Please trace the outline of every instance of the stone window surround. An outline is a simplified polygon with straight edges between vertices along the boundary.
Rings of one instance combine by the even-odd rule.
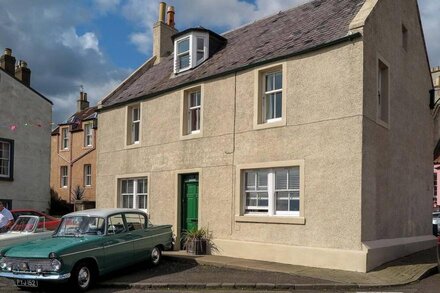
[[[287,96],[287,66],[286,62],[283,62],[262,67],[254,71],[254,102],[253,125],[254,130],[285,126],[287,122],[286,116],[287,112],[286,110]],[[276,72],[277,71],[282,71],[282,116],[279,120],[271,122],[263,122],[262,103],[262,99],[264,92],[265,83],[264,81],[264,77],[266,73]]]
[[[304,175],[305,174],[304,167],[305,163],[304,160],[291,160],[287,161],[279,161],[245,164],[236,165],[236,179],[235,202],[235,222],[262,223],[292,224],[298,224],[305,225],[305,203],[304,184],[305,180]],[[266,169],[288,167],[293,167],[298,166],[300,170],[300,205],[299,216],[283,215],[260,215],[244,214],[244,177],[243,175],[245,170],[256,169]]]
[[[180,108],[180,128],[179,132],[180,140],[185,140],[203,137],[203,122],[204,104],[205,100],[204,97],[205,93],[203,84],[193,86],[186,88],[182,90]],[[187,114],[188,106],[188,99],[189,93],[193,92],[195,91],[200,91],[200,103],[201,107],[200,112],[200,128],[198,132],[188,133],[188,118]]]
[[[120,175],[115,176],[115,193],[114,200],[115,198],[114,206],[117,207],[122,207],[122,201],[121,190],[122,186],[121,184],[122,180],[139,179],[143,178],[142,179],[146,178],[147,180],[147,200],[146,204],[147,208],[145,211],[149,214],[150,200],[150,195],[151,177],[151,173],[147,172],[145,173],[136,173]]]
[[[378,53],[377,52],[376,61],[376,70],[375,68],[376,76],[376,90],[375,88],[376,93],[375,98],[376,96],[376,123],[381,126],[387,129],[391,128],[390,127],[391,119],[390,111],[391,101],[391,72],[390,74],[391,68],[389,62]],[[388,76],[388,88],[387,92],[388,100],[388,122],[383,121],[380,117],[380,111],[378,102],[377,97],[377,91],[379,87],[379,72],[378,70],[380,62],[387,66]]]
[[[68,151],[69,149],[70,134],[69,127],[67,126],[63,127],[60,127],[60,138],[61,136],[60,145],[60,150],[63,151]],[[66,141],[66,147],[64,147],[64,141]],[[63,135],[65,134],[66,136]]]
[[[127,149],[140,147],[142,144],[142,129],[143,125],[142,118],[142,104],[141,102],[138,102],[127,105],[125,108],[126,108],[125,113],[125,120],[126,124],[124,138],[125,136],[125,143],[124,148]],[[139,125],[139,141],[136,143],[131,143],[131,125],[132,109],[136,107],[140,108],[139,109],[139,116],[140,120]]]
[[[0,175],[0,181],[13,181],[14,161],[14,140],[3,138],[0,137],[0,142],[4,142],[9,144],[9,174],[8,176]]]

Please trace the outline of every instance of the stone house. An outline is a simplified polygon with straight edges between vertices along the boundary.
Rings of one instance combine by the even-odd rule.
[[[10,208],[29,208],[42,211],[47,209],[50,198],[49,178],[50,166],[50,138],[52,107],[52,102],[30,86],[31,82],[31,72],[25,61],[20,61],[16,67],[16,59],[12,54],[12,50],[7,47],[0,59],[0,199]]]
[[[90,107],[87,97],[87,93],[81,91],[77,104],[77,111],[64,122],[60,124],[52,131],[51,138],[51,169],[50,186],[54,193],[61,199],[73,204],[77,200],[75,192],[78,189],[83,192],[81,201],[85,202],[85,208],[93,208],[95,204],[96,192],[96,161],[97,107]]]
[[[429,107],[429,92],[432,86],[417,1],[371,0],[316,0],[241,27],[220,35],[203,27],[192,28],[179,32],[174,28],[174,8],[169,6],[166,21],[163,2],[160,7],[159,20],[154,26],[153,56],[98,104],[100,128],[97,146],[97,207],[147,208],[153,222],[173,224],[178,244],[184,231],[193,227],[206,227],[212,232],[212,254],[311,266],[365,272],[387,261],[433,246],[435,241],[431,234],[432,184],[432,120]]]

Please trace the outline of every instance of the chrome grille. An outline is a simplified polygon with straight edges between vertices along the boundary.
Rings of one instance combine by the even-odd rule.
[[[8,263],[11,267],[13,272],[31,272],[36,273],[39,268],[41,269],[41,272],[49,272],[53,271],[51,264],[51,260],[49,259],[39,259],[19,258],[5,258],[7,265]]]

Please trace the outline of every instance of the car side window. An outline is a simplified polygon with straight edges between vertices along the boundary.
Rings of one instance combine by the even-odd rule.
[[[139,214],[135,213],[126,213],[125,216],[127,224],[128,230],[129,231],[140,230],[144,228],[145,224],[145,217]]]
[[[110,216],[108,219],[107,233],[110,234],[118,234],[126,231],[126,227],[125,227],[123,219],[122,214],[118,214],[116,215]]]

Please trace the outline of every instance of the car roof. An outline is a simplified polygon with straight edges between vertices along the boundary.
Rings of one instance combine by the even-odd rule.
[[[78,211],[64,215],[63,218],[65,217],[78,216],[91,216],[102,217],[106,217],[113,214],[120,213],[139,213],[144,215],[147,216],[147,215],[144,211],[136,209],[126,208],[103,208],[99,209],[90,209],[79,211]]]

